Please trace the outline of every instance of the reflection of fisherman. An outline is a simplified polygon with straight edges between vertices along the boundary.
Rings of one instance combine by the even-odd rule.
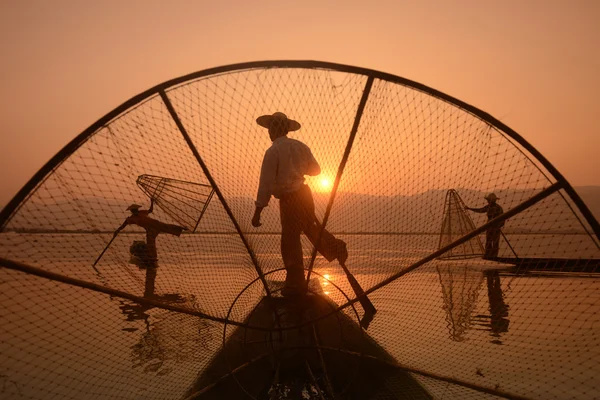
[[[267,206],[272,195],[280,200],[280,216],[282,228],[281,249],[284,265],[287,272],[286,283],[281,293],[285,296],[304,294],[305,288],[303,257],[300,235],[302,231],[314,245],[318,238],[321,228],[314,212],[314,202],[310,188],[304,184],[304,175],[315,176],[320,174],[320,167],[308,146],[301,142],[287,137],[288,132],[300,129],[300,124],[279,111],[271,115],[263,115],[256,120],[259,125],[268,129],[269,135],[273,143],[265,153],[262,165],[255,212],[251,222],[254,227],[261,227],[260,216],[263,208]],[[346,244],[329,233],[324,229],[318,251],[330,261],[337,258],[343,264],[347,257]]]
[[[508,315],[509,306],[505,303],[500,280],[499,272],[496,270],[489,270],[484,272],[487,281],[490,314],[491,318],[491,326],[492,335],[499,338],[501,333],[504,333],[508,331],[510,321],[506,318]],[[501,343],[498,339],[492,343],[501,344]]]
[[[115,236],[128,225],[132,224],[137,225],[145,229],[146,233],[146,240],[145,244],[139,241],[134,242],[130,249],[131,254],[137,258],[142,262],[137,266],[146,267],[157,267],[157,261],[156,238],[160,233],[170,233],[168,234],[179,236],[185,228],[180,226],[164,223],[150,217],[149,214],[153,212],[154,200],[151,200],[151,204],[149,210],[140,210],[141,206],[137,204],[130,205],[127,209],[132,213],[115,232],[114,235]]]
[[[501,229],[504,225],[504,220],[495,225],[488,228],[486,232],[486,238],[485,253],[484,257],[489,258],[498,256],[500,236],[501,236]],[[503,211],[502,207],[495,202],[499,198],[493,193],[489,193],[485,197],[488,203],[486,206],[479,208],[466,207],[466,209],[479,213],[487,213],[488,221],[489,221],[501,215]]]

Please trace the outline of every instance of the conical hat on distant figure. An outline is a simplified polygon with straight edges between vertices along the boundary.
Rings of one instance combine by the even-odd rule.
[[[496,193],[491,193],[487,194],[484,198],[487,200],[493,201],[492,202],[497,200],[499,198],[494,194]]]
[[[126,210],[135,210],[140,208],[143,206],[133,203],[135,204],[131,204]]]

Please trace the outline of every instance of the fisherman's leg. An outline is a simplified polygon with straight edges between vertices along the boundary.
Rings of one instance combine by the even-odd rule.
[[[303,292],[305,284],[304,277],[303,254],[300,236],[301,232],[301,225],[298,219],[298,203],[295,197],[292,195],[288,197],[280,200],[280,212],[282,229],[281,242],[281,252],[284,265],[287,272],[286,283],[287,292],[296,291],[299,293]]]
[[[302,229],[305,234],[314,246],[316,244],[320,234],[321,236],[317,250],[330,262],[336,259],[344,265],[348,255],[345,242],[334,237],[335,236],[325,229],[321,231],[321,227],[315,215],[314,206],[314,201],[309,187],[305,185],[299,193],[302,205],[302,216],[301,220],[303,224]]]
[[[299,200],[301,206],[299,211],[300,215],[299,221],[302,226],[302,230],[312,244],[312,245],[316,247],[320,254],[324,256],[329,261],[333,261],[336,256],[327,244],[332,237],[326,230],[322,230],[320,223],[316,217],[314,209],[314,201],[309,187],[305,185],[298,194]]]
[[[321,231],[321,225],[314,224],[311,226],[305,227],[304,232],[313,245],[317,247],[318,252],[330,262],[336,259],[341,263],[345,263],[348,255],[345,242],[337,238],[325,229]],[[321,237],[319,241],[319,233]],[[318,247],[316,245],[318,240]]]
[[[156,266],[157,260],[156,238],[159,233],[152,231],[147,231],[146,238],[146,247],[148,255],[148,259],[147,261],[149,265]]]
[[[187,229],[178,225],[162,223],[161,227],[163,232],[171,234],[171,235],[180,236],[184,229],[185,230]]]
[[[491,245],[490,256],[493,257],[497,257],[498,255],[499,249],[499,245],[501,233],[500,229],[495,229],[491,231]]]
[[[493,234],[491,229],[487,229],[486,234],[485,253],[484,256],[486,258],[493,257]]]
[[[286,282],[296,286],[296,283],[300,284],[304,284],[304,276],[303,255],[300,237],[300,230],[296,229],[282,229],[281,246],[282,257],[287,274]]]

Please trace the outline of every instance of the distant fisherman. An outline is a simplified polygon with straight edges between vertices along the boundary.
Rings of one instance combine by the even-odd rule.
[[[501,222],[490,227],[486,232],[486,241],[484,258],[498,257],[499,248],[499,244],[501,233],[501,229],[504,225],[504,221]],[[488,203],[486,206],[479,208],[466,207],[466,209],[479,213],[487,213],[488,221],[490,221],[504,213],[502,207],[496,203],[498,197],[493,193],[489,193],[484,197]]]
[[[304,233],[314,245],[317,241],[321,226],[315,215],[314,202],[310,188],[304,184],[304,175],[314,176],[319,175],[321,170],[309,147],[300,141],[286,137],[289,132],[299,130],[301,125],[280,112],[261,116],[255,121],[261,126],[267,128],[272,144],[266,151],[263,160],[258,191],[252,223],[255,228],[261,226],[260,218],[263,208],[267,206],[272,195],[280,201],[281,237],[281,251],[284,265],[287,272],[285,285],[281,292],[285,296],[302,295],[306,289],[304,275],[303,254],[300,234]],[[345,243],[324,230],[318,249],[330,262],[335,259],[344,264],[348,255]]]
[[[157,267],[157,261],[156,238],[160,233],[167,233],[172,235],[179,236],[185,228],[177,225],[167,224],[149,217],[153,210],[154,202],[152,198],[149,210],[142,210],[140,205],[136,204],[130,205],[127,209],[132,215],[128,217],[120,227],[115,231],[113,236],[115,236],[128,225],[132,224],[144,228],[146,232],[146,238],[145,249],[141,246],[134,244],[130,250],[133,255],[139,258],[144,262],[144,266]]]

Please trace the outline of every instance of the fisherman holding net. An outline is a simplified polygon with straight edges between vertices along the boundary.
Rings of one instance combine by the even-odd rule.
[[[130,248],[131,259],[130,262],[145,270],[146,268],[146,276],[144,297],[150,297],[154,296],[154,285],[158,266],[157,261],[156,238],[160,233],[168,233],[179,237],[183,231],[188,229],[177,225],[167,224],[149,217],[153,210],[154,200],[152,197],[150,206],[148,210],[140,210],[141,206],[137,204],[131,205],[126,209],[132,213],[114,233],[112,238],[104,249],[95,261],[92,267],[99,273],[95,266],[117,236],[126,226],[131,224],[139,226],[145,229],[146,233],[146,241],[134,241]]]
[[[501,229],[504,225],[504,221],[502,221],[490,227],[486,232],[486,241],[484,258],[492,258],[498,256],[499,248],[499,244],[501,233]],[[484,197],[488,203],[486,206],[479,208],[466,207],[466,209],[479,213],[487,213],[488,221],[490,221],[504,213],[502,207],[498,204],[496,202],[498,198],[494,193],[489,193]]]
[[[136,264],[143,268],[151,267],[155,268],[158,267],[157,262],[156,237],[161,233],[166,233],[177,236],[181,235],[182,231],[188,229],[177,225],[167,224],[152,218],[148,215],[153,212],[154,199],[151,199],[151,204],[149,210],[142,210],[140,205],[136,204],[131,205],[126,209],[132,213],[113,234],[113,238],[117,236],[119,232],[127,226],[131,224],[139,226],[145,229],[146,233],[146,242],[135,241],[130,248],[130,252],[133,257]]]
[[[315,215],[314,202],[310,188],[304,182],[304,175],[315,176],[320,174],[321,170],[309,147],[300,141],[286,137],[289,132],[299,130],[301,125],[280,112],[261,116],[255,121],[261,126],[267,128],[272,144],[265,153],[262,165],[255,211],[251,222],[254,227],[261,226],[260,218],[263,208],[267,206],[272,195],[280,201],[280,217],[282,229],[281,240],[281,250],[283,262],[287,273],[282,295],[287,296],[303,295],[306,290],[304,275],[303,254],[300,235],[302,231],[315,246],[322,228]],[[318,250],[329,262],[335,259],[344,264],[348,255],[345,242],[336,238],[324,229]]]

